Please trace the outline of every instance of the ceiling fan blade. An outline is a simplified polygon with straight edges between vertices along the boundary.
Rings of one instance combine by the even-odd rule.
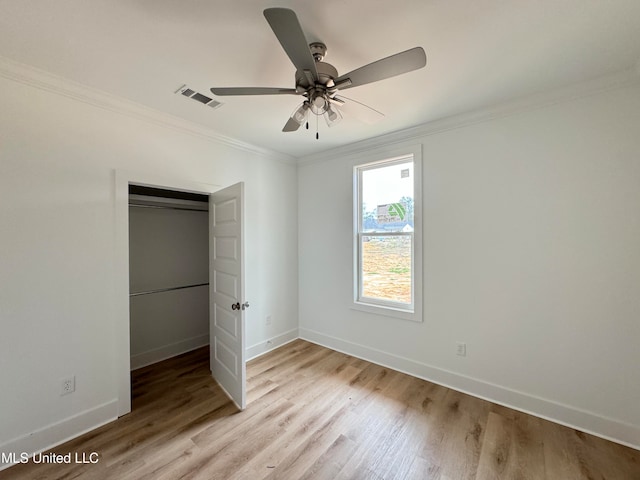
[[[315,62],[309,48],[308,42],[303,32],[297,17],[294,11],[286,8],[269,8],[264,10],[264,15],[284,50],[292,62],[296,69],[302,72],[308,70],[313,77],[314,81],[318,81],[318,75]]]
[[[254,87],[241,87],[217,88],[215,87],[210,89],[213,94],[220,96],[243,95],[266,95],[289,94],[297,94],[296,89],[286,88]]]
[[[285,125],[282,130],[284,132],[290,132],[295,131],[299,128],[301,124],[295,119],[293,118],[289,118],[289,119]]]
[[[362,103],[347,97],[336,95],[329,101],[337,101],[340,106],[340,108],[343,112],[368,124],[372,124],[382,120],[385,116],[384,114]]]
[[[426,55],[422,47],[416,47],[405,51],[379,60],[340,76],[334,80],[337,87],[342,90],[370,83],[388,78],[422,68],[426,65]]]

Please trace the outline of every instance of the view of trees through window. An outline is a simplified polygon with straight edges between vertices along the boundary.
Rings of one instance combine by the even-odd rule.
[[[360,288],[359,297],[364,298],[375,299],[408,305],[412,303],[412,262],[414,221],[413,180],[413,161],[403,161],[364,167],[360,173],[361,208],[362,216],[359,223],[360,274]]]

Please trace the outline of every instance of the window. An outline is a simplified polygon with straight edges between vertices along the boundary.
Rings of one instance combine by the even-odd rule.
[[[355,308],[364,309],[378,313],[421,321],[420,307],[421,249],[419,208],[420,190],[420,159],[413,153],[355,167],[354,205],[355,209],[354,262],[354,298]]]

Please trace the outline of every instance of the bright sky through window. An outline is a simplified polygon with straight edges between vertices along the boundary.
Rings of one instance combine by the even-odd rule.
[[[413,161],[404,163],[394,164],[379,168],[363,171],[363,184],[362,199],[365,211],[374,210],[377,206],[399,202],[402,197],[413,198]]]

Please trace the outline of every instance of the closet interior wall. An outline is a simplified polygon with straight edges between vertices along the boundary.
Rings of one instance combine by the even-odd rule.
[[[131,370],[136,369],[209,344],[209,247],[208,196],[166,191],[161,192],[131,185],[129,199],[129,241]]]

